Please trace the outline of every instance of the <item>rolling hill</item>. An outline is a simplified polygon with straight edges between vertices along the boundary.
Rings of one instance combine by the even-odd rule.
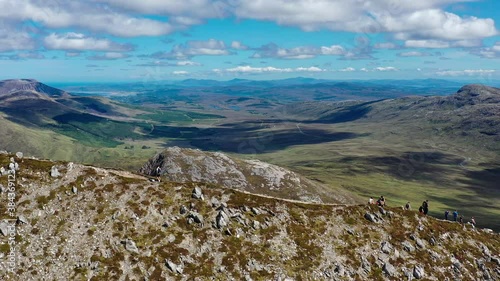
[[[62,90],[56,89],[32,79],[21,79],[0,81],[0,131],[3,135],[0,139],[0,148],[11,151],[22,150],[31,155],[59,160],[79,161],[85,163],[98,163],[103,165],[114,166],[118,163],[125,163],[116,159],[127,159],[126,164],[121,167],[136,168],[149,157],[155,154],[154,148],[160,148],[161,144],[158,138],[144,135],[159,121],[167,123],[171,120],[179,121],[223,117],[214,115],[205,115],[193,112],[185,112],[173,111],[158,113],[148,108],[123,104],[104,97],[72,95]]]

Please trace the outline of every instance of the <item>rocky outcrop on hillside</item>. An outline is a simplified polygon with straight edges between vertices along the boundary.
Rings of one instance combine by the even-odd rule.
[[[487,230],[475,229],[468,225],[442,221],[394,208],[380,209],[374,206],[348,206],[301,203],[264,197],[213,185],[193,183],[152,182],[141,176],[126,172],[109,170],[69,163],[43,161],[19,158],[12,155],[0,155],[0,165],[8,172],[0,178],[4,193],[0,194],[1,221],[0,226],[0,260],[7,270],[0,271],[1,280],[268,280],[498,280],[500,276],[500,235]],[[17,168],[15,209],[14,220],[4,221],[8,198],[6,193],[7,175]],[[9,232],[14,226],[17,233],[14,249],[8,245]],[[10,267],[5,263],[9,255],[14,256],[16,263]]]
[[[244,160],[230,157],[222,153],[204,152],[200,150],[171,147],[155,156],[140,169],[140,173],[151,176],[157,176],[159,171],[162,178],[177,182],[200,182],[217,184],[226,187],[239,189],[255,193],[270,195],[283,198],[312,202],[321,202],[322,200],[319,194],[326,189],[320,184],[281,167],[256,160]],[[339,203],[353,203],[353,200],[340,194],[330,194],[333,201]]]
[[[488,104],[496,104],[500,103],[500,89],[479,84],[473,84],[467,85],[458,90],[456,94],[450,97],[456,100],[462,100],[467,101],[467,103],[471,105],[479,103]]]

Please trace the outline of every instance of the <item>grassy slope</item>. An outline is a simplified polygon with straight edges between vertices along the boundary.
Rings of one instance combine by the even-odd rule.
[[[0,147],[5,150],[12,151],[21,151],[28,155],[32,155],[38,157],[59,160],[71,161],[96,164],[109,167],[116,167],[117,158],[125,160],[119,163],[122,168],[135,168],[144,163],[145,159],[154,155],[160,144],[153,141],[143,141],[139,143],[132,141],[125,141],[125,143],[114,147],[91,147],[83,145],[74,139],[64,135],[59,134],[53,131],[36,128],[31,128],[22,126],[5,119],[0,114]],[[149,149],[142,149],[142,145],[147,145]]]
[[[294,146],[289,149],[257,156],[262,160],[286,167],[312,178],[318,179],[334,187],[340,187],[354,192],[367,200],[371,195],[375,198],[384,195],[391,206],[403,206],[408,200],[416,210],[424,199],[430,199],[430,214],[441,218],[446,209],[452,210],[456,209],[468,219],[474,215],[480,225],[500,229],[500,192],[488,183],[481,182],[477,179],[471,179],[470,173],[483,171],[482,163],[495,163],[496,155],[478,150],[463,151],[463,146],[441,138],[433,143],[426,142],[426,140],[416,136],[418,131],[409,126],[402,126],[397,135],[387,133],[387,127],[382,126],[378,127],[372,123],[357,122],[355,126],[351,124],[342,124],[328,125],[332,131],[348,131],[360,134],[369,133],[370,135],[347,140],[311,145]],[[473,158],[464,166],[459,165],[466,158]]]

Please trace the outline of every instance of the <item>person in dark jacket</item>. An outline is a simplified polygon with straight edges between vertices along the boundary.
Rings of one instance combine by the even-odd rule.
[[[428,211],[428,200],[425,200],[422,205],[423,209],[424,216],[425,215],[427,215]]]
[[[447,209],[444,214],[445,220],[448,220],[449,211]]]
[[[405,210],[410,210],[411,209],[410,202],[408,201],[405,206]]]

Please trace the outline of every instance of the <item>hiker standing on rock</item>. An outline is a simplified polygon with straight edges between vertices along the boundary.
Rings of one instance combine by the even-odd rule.
[[[474,217],[471,217],[471,221],[470,221],[473,227],[474,228],[475,228],[476,222]]]
[[[454,221],[457,221],[458,213],[458,212],[456,209],[453,213]]]
[[[158,183],[159,182],[161,182],[161,168],[159,165],[156,169],[156,174]]]
[[[411,209],[410,202],[408,201],[405,206],[405,210],[410,210]]]
[[[449,211],[447,209],[444,214],[445,218],[445,220],[448,220]]]
[[[374,204],[374,200],[373,197],[370,197],[369,201],[368,202],[369,206],[370,205]]]
[[[422,205],[424,215],[427,215],[428,211],[428,200],[425,200]]]

